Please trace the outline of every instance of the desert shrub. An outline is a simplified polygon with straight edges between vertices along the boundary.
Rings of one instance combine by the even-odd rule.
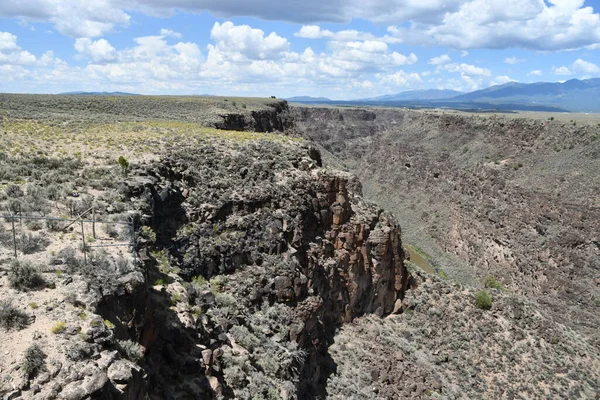
[[[133,341],[129,340],[117,340],[117,348],[120,354],[127,359],[131,361],[136,363],[143,359],[144,355],[144,347],[137,343]]]
[[[249,351],[252,352],[254,348],[260,345],[260,339],[253,334],[244,326],[233,326],[229,332],[232,336],[236,343],[240,345]]]
[[[26,224],[27,228],[33,231],[38,231],[42,229],[43,229],[43,225],[41,221],[37,220],[29,220]]]
[[[139,233],[139,237],[146,240],[150,242],[156,242],[156,234],[151,228],[147,226],[143,226],[140,230]]]
[[[208,284],[207,280],[203,277],[204,276],[199,275],[192,278],[192,283],[199,288],[203,288],[207,286]]]
[[[47,187],[47,195],[50,200],[57,200],[60,198],[61,194],[61,186],[58,184],[53,184]]]
[[[19,198],[24,196],[24,193],[20,185],[13,184],[9,184],[5,189],[5,194],[10,198]]]
[[[36,374],[45,369],[45,361],[46,355],[37,344],[33,344],[26,349],[24,357],[22,364],[23,371],[29,379],[33,378]]]
[[[129,272],[131,272],[132,269],[130,264],[128,260],[124,257],[120,256],[115,259],[117,271],[121,274],[125,274]]]
[[[505,290],[505,288],[502,283],[497,280],[494,276],[487,276],[484,281],[484,286],[487,288],[492,288],[500,290]]]
[[[29,324],[29,316],[16,308],[9,302],[0,302],[0,327],[7,330],[16,329],[18,330],[23,329]]]
[[[48,238],[44,235],[40,234],[24,233],[17,237],[17,248],[25,254],[32,254],[36,252],[40,251],[44,249],[48,246],[49,242]]]
[[[57,258],[62,261],[62,263],[68,267],[68,272],[72,273],[79,270],[83,267],[83,259],[77,256],[76,250],[71,247],[67,247],[59,251]]]
[[[129,169],[129,163],[127,159],[122,156],[121,155],[118,159],[118,164],[120,165],[122,174],[125,176],[126,176]]]
[[[66,325],[65,323],[61,321],[57,321],[52,327],[50,330],[52,334],[59,334],[65,331],[66,329]]]
[[[486,291],[480,291],[476,293],[475,298],[476,302],[476,306],[481,309],[486,310],[490,309],[492,305],[492,296]]]
[[[38,271],[36,267],[27,262],[13,261],[10,267],[9,276],[9,283],[11,287],[17,290],[25,291],[45,287],[46,283],[45,281]]]
[[[47,220],[45,221],[47,229],[48,229],[52,232],[57,232],[62,230],[64,225],[63,222],[55,219],[51,220]]]

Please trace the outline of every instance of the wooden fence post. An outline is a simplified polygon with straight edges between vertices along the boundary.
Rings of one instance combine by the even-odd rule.
[[[95,221],[95,208],[92,208],[92,228],[93,238],[96,239]]]
[[[14,221],[15,217],[11,215],[12,229],[13,237],[14,253],[15,259],[18,257],[17,252],[17,245],[15,227],[15,223]]]
[[[82,250],[84,254],[84,265],[87,265],[87,252],[85,240],[84,224],[82,220],[81,222],[81,226],[82,242],[83,246]]]

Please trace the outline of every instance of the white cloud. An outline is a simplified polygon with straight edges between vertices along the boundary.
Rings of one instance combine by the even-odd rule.
[[[518,82],[508,76],[504,75],[505,76],[497,76],[492,80],[491,84],[494,85],[500,85],[505,84],[511,82]]]
[[[518,57],[509,57],[504,60],[504,63],[512,65],[524,62],[527,60],[516,58]]]
[[[469,52],[465,50],[462,50],[461,53],[461,57],[465,57],[469,55]]]
[[[396,72],[391,74],[381,74],[377,75],[380,84],[386,86],[407,87],[414,86],[420,82],[422,77],[417,73],[407,73],[404,71],[400,70]]]
[[[327,30],[322,30],[319,26],[313,25],[304,25],[298,32],[294,33],[294,36],[303,38],[312,39],[317,39],[327,37],[334,37],[334,32]]]
[[[107,63],[115,60],[117,53],[115,48],[105,39],[101,39],[94,41],[88,38],[80,38],[75,41],[74,48],[82,55],[88,58],[95,63]]]
[[[597,65],[590,62],[585,61],[581,59],[577,59],[572,65],[572,70],[585,75],[592,76],[600,75],[600,67]]]
[[[235,51],[236,53],[255,60],[266,59],[274,59],[283,57],[285,52],[289,49],[290,44],[288,40],[275,34],[274,32],[265,37],[265,32],[259,29],[254,29],[247,25],[242,25],[236,26],[232,22],[228,21],[221,24],[216,22],[211,31],[211,37],[217,42],[216,47],[227,52]]]
[[[453,63],[440,66],[437,68],[443,70],[453,73],[460,73],[461,75],[473,77],[487,77],[491,76],[491,70],[464,63],[459,64]]]
[[[169,29],[162,28],[160,32],[160,35],[166,37],[171,36],[178,39],[182,38],[182,34]]]
[[[65,35],[77,38],[84,37],[95,37],[100,36],[112,30],[116,25],[127,26],[130,21],[130,17],[123,9],[116,0],[96,0],[92,1],[70,0],[30,0],[26,1],[18,0],[3,0],[0,4],[0,16],[5,17],[21,18],[27,22],[48,22],[53,23],[56,29]]]
[[[557,75],[572,75],[572,72],[569,68],[565,66],[557,67],[553,66],[552,68],[552,72]]]
[[[15,66],[22,65],[30,65],[36,63],[37,60],[35,56],[27,51],[21,49],[21,48],[17,43],[17,36],[14,35],[8,32],[0,32],[0,65],[11,65]]]
[[[168,16],[178,12],[209,12],[218,17],[249,16],[261,19],[283,21],[306,24],[297,35],[309,38],[331,37],[338,41],[347,40],[375,40],[371,34],[354,31],[333,32],[314,27],[315,23],[327,22],[348,23],[356,17],[379,24],[393,24],[389,31],[394,36],[382,38],[385,42],[450,46],[454,48],[503,48],[518,47],[539,50],[563,50],[600,45],[600,15],[590,6],[586,6],[584,0],[347,0],[324,1],[320,0],[292,0],[281,2],[257,0],[135,0],[124,2],[118,0],[3,0],[0,4],[0,17],[19,18],[27,22],[50,22],[62,34],[77,38],[102,36],[118,27],[130,25],[131,11],[156,16]]]
[[[531,71],[526,75],[531,76],[542,76],[543,74],[541,70],[533,70]]]
[[[440,65],[445,64],[451,61],[451,59],[447,54],[443,54],[443,55],[436,57],[431,58],[428,62],[429,64],[434,65]]]
[[[343,30],[335,32],[329,30],[323,29],[316,25],[303,25],[300,30],[294,33],[294,36],[307,39],[319,39],[326,38],[337,41],[348,41],[371,40],[377,40],[385,42],[395,42],[395,40],[389,40],[389,37],[376,38],[372,33],[362,32],[355,30]]]
[[[445,46],[456,48],[504,48],[517,47],[538,50],[562,50],[573,49],[600,43],[600,15],[594,12],[593,7],[584,7],[584,0],[569,0],[565,2],[558,0],[550,0],[548,4],[539,0],[468,0],[460,2],[459,8],[446,13],[442,21],[428,22],[424,20],[413,20],[409,26],[391,27],[387,30],[393,35],[408,44],[421,44]]]

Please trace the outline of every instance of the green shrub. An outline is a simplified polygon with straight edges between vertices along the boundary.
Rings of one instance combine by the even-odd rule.
[[[48,246],[49,242],[48,238],[44,235],[40,234],[24,233],[17,237],[17,248],[25,254],[32,254],[41,250],[42,250]]]
[[[65,331],[66,327],[66,325],[64,322],[60,321],[59,321],[50,329],[51,333],[55,334],[59,334]]]
[[[10,198],[19,198],[24,196],[24,193],[21,187],[21,186],[14,184],[9,184],[5,189],[5,191],[6,195]]]
[[[33,378],[36,374],[45,369],[45,361],[46,355],[36,343],[26,349],[24,359],[22,365],[23,371],[29,379]]]
[[[118,159],[118,164],[120,165],[122,174],[125,176],[127,175],[129,168],[129,163],[127,159],[122,156],[121,155]]]
[[[476,293],[475,298],[476,302],[476,306],[481,309],[486,310],[490,309],[492,305],[492,296],[486,291],[480,291]]]
[[[26,223],[27,228],[33,231],[38,231],[42,229],[43,229],[43,225],[41,221],[34,220],[30,220],[30,221]]]
[[[144,348],[139,344],[130,340],[117,340],[117,348],[120,354],[127,359],[131,361],[136,363],[143,359],[144,355]]]
[[[148,240],[150,242],[156,242],[156,234],[151,228],[147,226],[143,226],[140,231],[139,236],[144,239]]]
[[[61,221],[55,220],[47,220],[45,221],[47,229],[51,231],[52,232],[56,232],[61,231],[63,227],[63,223]]]
[[[25,328],[29,323],[29,319],[28,315],[22,312],[16,308],[9,302],[0,302],[0,327],[7,330],[15,329],[20,330]]]
[[[192,283],[199,288],[207,287],[208,283],[206,279],[203,276],[199,275],[192,278]]]
[[[487,288],[492,288],[504,291],[505,290],[506,290],[502,283],[497,280],[494,276],[487,276],[484,281],[484,287]]]
[[[34,266],[29,263],[18,261],[13,261],[10,267],[9,276],[9,286],[17,290],[24,291],[42,288],[46,286],[46,282]]]

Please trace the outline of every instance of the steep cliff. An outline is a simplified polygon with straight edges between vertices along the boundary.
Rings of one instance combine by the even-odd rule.
[[[323,147],[330,159],[342,164],[358,175],[364,184],[366,197],[395,213],[402,222],[404,239],[429,253],[435,263],[452,277],[470,284],[481,285],[486,277],[493,276],[510,289],[530,296],[547,305],[555,317],[564,319],[598,341],[599,259],[600,206],[597,191],[600,186],[600,127],[594,117],[563,115],[523,117],[519,115],[466,114],[449,111],[418,111],[383,109],[339,109],[293,108],[297,129]]]
[[[391,217],[360,198],[360,184],[350,175],[321,168],[319,153],[308,146],[291,142],[283,143],[211,143],[199,148],[173,148],[169,155],[137,173],[145,178],[131,178],[123,190],[145,201],[146,207],[140,220],[156,231],[156,242],[143,244],[153,253],[148,262],[158,254],[167,261],[162,272],[151,269],[149,280],[153,282],[166,272],[170,278],[162,277],[165,294],[177,297],[176,315],[154,316],[135,334],[144,339],[153,385],[150,392],[165,395],[183,390],[170,379],[189,379],[191,397],[203,386],[197,371],[205,371],[207,377],[215,377],[220,384],[213,383],[212,392],[247,398],[263,394],[270,387],[284,398],[302,398],[323,394],[328,373],[327,350],[336,328],[364,313],[390,314],[397,299],[403,296],[408,276],[404,267],[400,230]],[[165,319],[172,319],[185,338],[184,343],[174,342],[173,327]],[[258,377],[270,384],[252,386]],[[205,351],[194,354],[194,346],[201,346]],[[162,354],[167,347],[172,354],[166,357]],[[211,353],[213,358],[203,359],[201,355]]]

